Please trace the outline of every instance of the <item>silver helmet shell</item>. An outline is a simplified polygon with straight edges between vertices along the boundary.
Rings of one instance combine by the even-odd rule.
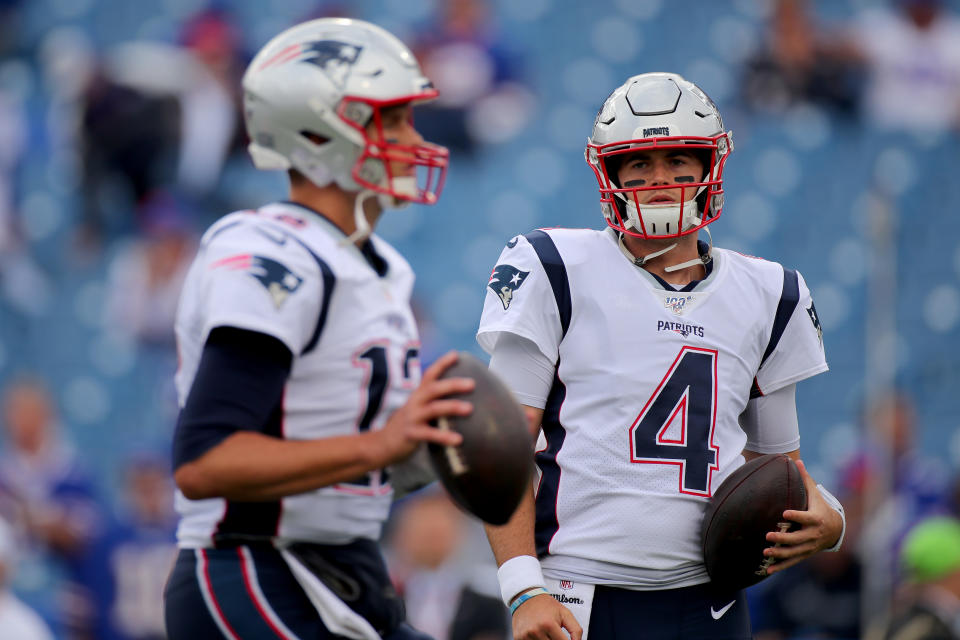
[[[368,189],[406,201],[435,203],[443,184],[449,156],[447,149],[431,144],[401,145],[385,140],[383,135],[373,138],[366,133],[369,124],[380,127],[380,110],[391,106],[433,100],[438,92],[424,75],[410,50],[388,31],[364,21],[342,18],[324,18],[301,23],[277,35],[258,52],[243,76],[245,122],[250,141],[248,149],[256,168],[271,170],[296,169],[319,187],[335,183],[348,192]],[[390,160],[416,165],[417,179],[391,175]]]
[[[674,238],[694,232],[718,218],[723,206],[722,174],[725,161],[733,148],[731,132],[725,131],[721,116],[715,104],[699,87],[676,74],[656,72],[632,76],[608,97],[597,115],[585,153],[586,160],[593,170],[599,185],[602,213],[607,224],[620,232],[643,238]],[[704,158],[704,175],[692,183],[624,188],[617,183],[615,168],[625,156],[639,149],[672,149],[682,148]],[[641,204],[639,194],[645,190],[681,189],[681,202],[674,204]]]

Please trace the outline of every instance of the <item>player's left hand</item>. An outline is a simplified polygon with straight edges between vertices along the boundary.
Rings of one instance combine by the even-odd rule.
[[[807,471],[802,460],[797,460],[796,464],[802,476],[807,496],[808,507],[805,511],[789,510],[783,511],[783,519],[800,524],[800,528],[789,533],[773,532],[767,533],[766,540],[777,545],[764,550],[765,557],[774,558],[775,562],[767,570],[768,575],[781,571],[794,565],[814,554],[835,544],[842,532],[843,523],[840,515],[826,503],[817,487],[816,483]]]

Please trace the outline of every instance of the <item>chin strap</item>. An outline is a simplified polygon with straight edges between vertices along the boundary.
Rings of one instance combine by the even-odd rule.
[[[682,263],[665,267],[664,270],[668,273],[699,264],[704,266],[712,261],[712,235],[708,227],[703,227],[707,234],[709,239],[707,252],[704,254],[698,255],[698,257]]]
[[[367,219],[363,204],[372,197],[379,196],[376,192],[368,189],[359,192],[355,200],[354,215],[356,230],[339,242],[340,246],[348,245],[353,243],[357,243],[367,238],[371,234],[372,229]]]
[[[355,201],[354,214],[356,229],[353,233],[339,242],[341,246],[360,242],[370,236],[372,231],[364,209],[364,203],[372,197],[376,197],[382,211],[405,208],[411,204],[409,200],[390,194],[376,192],[370,189],[366,189],[359,192]],[[393,183],[396,191],[401,194],[406,193],[416,194],[416,182],[414,178],[394,178]]]
[[[635,266],[643,268],[646,264],[650,260],[664,254],[677,246],[676,242],[670,245],[665,248],[641,257],[634,256],[625,245],[623,241],[623,233],[619,234],[618,243],[621,250],[624,254]],[[703,227],[707,234],[709,239],[708,249],[705,254],[700,255],[696,258],[674,265],[664,267],[664,271],[671,273],[691,266],[700,265],[706,265],[712,261],[712,235],[708,227]]]
[[[651,253],[643,257],[637,257],[633,255],[625,245],[623,241],[623,234],[621,233],[618,240],[619,247],[624,254],[635,266],[643,268],[648,261],[661,255],[669,251],[677,246],[677,243],[674,243],[661,250]]]

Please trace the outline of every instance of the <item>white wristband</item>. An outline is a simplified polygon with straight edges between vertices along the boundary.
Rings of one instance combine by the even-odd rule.
[[[503,600],[505,605],[509,607],[512,600],[516,595],[526,590],[538,587],[546,588],[539,561],[536,557],[525,555],[521,555],[509,559],[499,567],[497,574]]]
[[[823,551],[828,552],[835,552],[839,550],[845,537],[846,523],[845,515],[843,507],[839,500],[834,496],[822,485],[818,484],[817,488],[824,499],[831,508],[839,513],[843,524],[841,534],[835,545]]]

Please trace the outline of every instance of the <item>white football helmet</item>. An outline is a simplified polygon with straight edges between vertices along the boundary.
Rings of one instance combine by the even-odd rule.
[[[424,75],[410,50],[397,38],[378,26],[359,20],[340,18],[324,18],[301,23],[277,35],[258,52],[243,76],[245,122],[250,141],[248,149],[256,168],[279,170],[295,169],[320,187],[334,182],[346,191],[371,190],[395,200],[431,204],[436,202],[443,185],[449,157],[448,149],[432,144],[403,145],[384,139],[380,110],[403,103],[417,103],[434,99],[438,92]],[[391,175],[390,160],[416,166],[417,177]],[[379,131],[378,141],[370,139],[365,128],[372,122]]]
[[[597,116],[584,154],[598,181],[601,198],[601,210],[608,225],[620,232],[642,238],[674,238],[694,232],[718,218],[723,206],[722,172],[726,159],[733,148],[731,132],[724,130],[721,116],[715,104],[699,87],[676,74],[656,72],[637,75],[630,78],[607,98]],[[625,188],[617,183],[616,169],[623,154],[633,152],[639,148],[661,149],[680,148],[692,152],[704,161],[705,173],[698,181],[664,185],[653,185]],[[681,203],[640,205],[638,192],[681,188]]]

